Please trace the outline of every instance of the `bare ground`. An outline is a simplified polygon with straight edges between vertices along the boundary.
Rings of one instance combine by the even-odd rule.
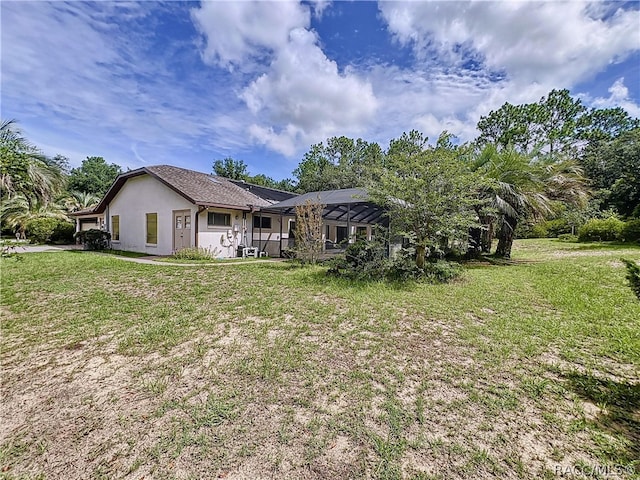
[[[550,475],[559,466],[598,465],[597,446],[590,432],[575,425],[607,415],[605,410],[563,389],[561,372],[574,368],[551,352],[530,360],[529,365],[493,367],[481,364],[457,340],[455,326],[426,320],[416,332],[416,319],[406,315],[406,324],[397,323],[384,343],[361,328],[355,336],[352,321],[343,322],[335,331],[322,327],[292,337],[288,319],[277,322],[251,317],[239,326],[221,322],[216,334],[194,338],[163,353],[127,357],[118,353],[116,337],[107,335],[95,340],[60,347],[53,344],[20,348],[20,338],[4,338],[0,442],[3,446],[2,467],[5,477],[88,478],[356,478],[360,477],[523,478]],[[284,340],[303,344],[305,372],[276,353]],[[534,378],[538,373],[543,396],[525,395],[520,375]],[[605,433],[599,441],[617,446],[619,438]],[[259,339],[251,332],[261,323],[267,334]],[[615,369],[635,376],[631,366]]]

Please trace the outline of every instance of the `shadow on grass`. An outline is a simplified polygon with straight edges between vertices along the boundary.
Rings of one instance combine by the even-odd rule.
[[[589,374],[570,372],[563,375],[568,382],[568,388],[575,392],[580,397],[598,406],[602,409],[594,421],[599,428],[617,436],[622,435],[627,441],[628,447],[610,460],[621,463],[633,463],[636,473],[640,472],[640,384],[633,384],[629,382],[618,382],[608,379],[602,379]]]
[[[494,266],[516,266],[532,264],[541,262],[536,260],[520,259],[507,259],[502,257],[498,257],[494,255],[482,255],[481,257],[469,259],[460,260],[460,263],[467,269],[471,269],[484,268]]]
[[[576,250],[580,251],[589,250],[623,250],[632,248],[636,248],[640,249],[640,244],[631,242],[626,243],[618,242],[595,242],[593,243],[571,244],[572,248],[569,250]],[[577,245],[575,247],[572,245]]]

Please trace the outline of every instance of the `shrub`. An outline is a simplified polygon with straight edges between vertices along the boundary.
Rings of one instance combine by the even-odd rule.
[[[640,267],[633,261],[622,258],[621,261],[625,264],[627,269],[627,273],[626,277],[629,282],[629,286],[638,298],[640,301]]]
[[[640,242],[640,219],[634,219],[626,222],[622,230],[621,237],[624,241],[629,242]]]
[[[571,234],[571,227],[565,218],[558,218],[544,222],[545,227],[546,227],[548,232],[547,237],[551,238],[555,238],[563,234]]]
[[[564,242],[577,242],[578,240],[578,236],[570,234],[571,233],[564,233],[566,234],[562,234],[558,235],[558,240]]]
[[[329,273],[334,275],[363,280],[385,280],[406,281],[411,280],[424,281],[432,283],[445,283],[458,277],[462,272],[462,267],[458,263],[440,259],[426,262],[424,268],[419,268],[415,261],[415,248],[402,248],[395,257],[391,259],[387,258],[386,249],[383,244],[376,242],[359,241],[348,246],[343,257],[339,257],[333,261]]]
[[[80,243],[84,245],[85,250],[104,250],[110,247],[111,234],[108,232],[96,229],[89,229],[91,230],[81,231],[76,233],[75,238],[80,241]]]
[[[183,260],[211,260],[216,259],[220,252],[217,248],[211,249],[212,248],[196,247],[190,247],[188,248],[184,248],[178,251],[173,253],[172,258]]]
[[[59,219],[48,217],[40,217],[30,220],[26,225],[26,235],[33,243],[44,243],[50,240],[59,222]]]
[[[585,223],[579,230],[578,238],[580,242],[591,241],[606,241],[619,240],[622,234],[622,230],[624,226],[624,222],[614,217],[612,217],[605,219],[592,219]]]
[[[64,244],[73,243],[74,239],[75,231],[75,225],[72,223],[63,220],[59,220],[50,238],[51,242]]]
[[[385,278],[387,276],[391,263],[387,257],[385,249],[383,245],[377,242],[369,242],[361,240],[347,246],[344,256],[337,257],[330,262],[331,267],[329,273],[341,276],[358,279],[377,280]]]
[[[528,238],[547,238],[549,235],[549,231],[547,227],[545,222],[537,224],[536,224],[531,227]]]

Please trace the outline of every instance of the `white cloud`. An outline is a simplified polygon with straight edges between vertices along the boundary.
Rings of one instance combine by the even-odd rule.
[[[396,40],[414,48],[413,64],[375,64],[373,58],[340,58],[340,65],[323,50],[324,40],[309,26],[332,6],[327,1],[312,2],[204,2],[194,9],[171,3],[4,2],[2,6],[2,116],[16,117],[30,140],[41,146],[47,154],[65,153],[76,166],[86,155],[102,155],[108,160],[134,169],[144,163],[170,163],[208,170],[212,159],[230,156],[264,164],[265,173],[286,175],[310,145],[334,135],[357,136],[386,145],[390,139],[416,127],[434,139],[445,129],[465,140],[473,139],[478,118],[508,101],[515,104],[536,101],[552,89],[586,85],[600,71],[639,47],[640,37],[629,26],[638,20],[639,12],[616,12],[618,3],[535,2],[425,3],[394,3],[380,5],[382,14]],[[601,107],[621,106],[634,116],[640,115],[634,85],[637,73],[620,73],[604,99],[582,94],[585,104]],[[164,23],[174,16],[180,26],[189,21],[196,27],[176,29]]]
[[[640,37],[638,33],[639,15],[637,10],[619,10],[611,12],[596,4],[581,2],[382,2],[380,9],[390,31],[399,42],[413,46],[419,59],[427,63],[433,54],[452,65],[461,66],[472,55],[481,55],[476,60],[484,61],[486,67],[495,71],[505,71],[510,79],[521,84],[539,83],[547,85],[574,85],[606,67],[610,62],[619,60],[640,47]]]
[[[349,69],[340,72],[336,63],[328,58],[321,49],[318,35],[309,29],[311,9],[297,2],[244,2],[230,3],[207,2],[192,11],[192,16],[201,34],[205,36],[206,42],[202,55],[209,63],[225,67],[241,67],[247,70],[247,62],[254,64],[254,69],[264,71],[238,94],[254,117],[248,132],[254,141],[287,156],[293,156],[313,143],[334,135],[362,132],[374,115],[377,104],[371,85]],[[320,15],[329,3],[322,1],[313,3],[316,15]]]
[[[282,48],[287,44],[291,30],[300,27],[308,27],[310,22],[310,13],[308,8],[292,1],[260,2],[240,1],[236,2],[202,2],[200,7],[191,10],[192,19],[200,32],[206,39],[206,45],[202,53],[205,62],[226,67],[238,66],[247,60],[269,54]]]
[[[594,99],[589,102],[589,98],[584,99],[596,108],[608,108],[621,107],[627,111],[629,115],[635,118],[640,118],[640,105],[632,100],[629,95],[629,91],[624,82],[624,78],[618,78],[611,86],[608,90],[611,95],[607,98],[599,97]]]
[[[279,51],[268,72],[262,75],[248,86],[241,96],[253,113],[265,122],[267,126],[255,124],[252,128],[252,134],[257,140],[286,155],[293,155],[297,149],[334,135],[361,132],[374,115],[377,104],[371,85],[348,71],[340,75],[336,62],[328,59],[317,44],[318,40],[314,33],[304,29],[296,29],[291,32],[288,44]]]
[[[126,5],[103,2],[92,6],[81,3],[7,2],[2,5],[2,44],[12,44],[2,52],[2,95],[4,116],[8,106],[25,130],[33,134],[32,141],[46,146],[48,155],[70,152],[72,164],[78,165],[86,155],[102,155],[109,161],[133,167],[141,161],[134,152],[145,152],[143,157],[150,163],[175,162],[171,150],[191,151],[195,147],[221,151],[237,152],[246,146],[246,109],[234,93],[235,86],[227,77],[210,89],[211,75],[177,70],[171,63],[173,53],[170,49],[156,50],[150,57],[151,47],[159,39],[155,32],[139,28],[137,21],[146,17],[156,5],[148,3]],[[181,48],[173,42],[171,48]]]

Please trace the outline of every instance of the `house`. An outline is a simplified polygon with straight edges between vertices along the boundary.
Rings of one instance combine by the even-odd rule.
[[[77,229],[102,228],[110,232],[112,248],[156,255],[168,255],[187,247],[200,247],[208,249],[218,258],[236,257],[245,247],[252,247],[275,258],[293,246],[293,233],[295,229],[295,207],[309,200],[323,204],[323,241],[326,249],[335,251],[358,238],[372,238],[374,223],[388,224],[383,209],[370,202],[365,191],[361,189],[351,189],[314,192],[301,195],[168,165],[160,165],[141,168],[119,175],[99,204],[92,210],[77,212]]]
[[[167,255],[186,247],[203,247],[211,250],[218,258],[235,257],[240,246],[249,246],[256,243],[253,234],[255,217],[261,218],[261,225],[274,227],[278,219],[268,215],[259,215],[260,210],[277,202],[269,197],[293,197],[293,193],[274,191],[268,194],[260,187],[263,196],[258,196],[249,185],[243,187],[225,178],[167,165],[142,167],[119,175],[100,203],[92,212],[97,215],[104,215],[104,229],[111,232],[112,248],[156,255]],[[273,238],[280,241],[278,232]]]
[[[76,233],[82,231],[93,229],[103,229],[105,226],[104,213],[96,213],[94,208],[89,208],[76,211],[69,214],[69,216],[75,218],[76,222]]]

